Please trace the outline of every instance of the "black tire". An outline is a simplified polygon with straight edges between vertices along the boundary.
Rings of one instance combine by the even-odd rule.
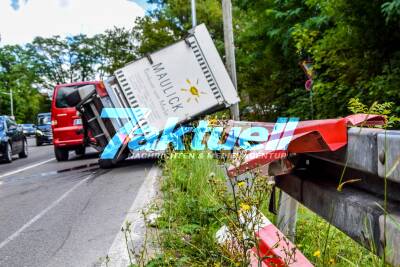
[[[3,158],[5,162],[10,163],[12,162],[12,148],[10,144],[11,143],[7,143],[5,152],[4,157],[5,158]]]
[[[114,167],[115,165],[113,161],[114,160],[108,159],[100,159],[99,158],[98,163],[100,167],[100,168],[105,169],[109,169]]]
[[[21,152],[19,154],[19,158],[24,158],[28,157],[28,146],[27,141],[28,140],[24,139],[23,144],[23,148]]]
[[[59,161],[67,161],[69,157],[69,151],[66,149],[54,147],[55,156],[58,162]]]
[[[36,138],[36,146],[41,146],[44,144]]]
[[[86,147],[82,146],[82,147],[75,149],[75,153],[77,156],[81,156],[85,155]]]

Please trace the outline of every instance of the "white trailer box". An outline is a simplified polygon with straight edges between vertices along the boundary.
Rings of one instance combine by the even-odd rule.
[[[178,123],[181,124],[229,106],[239,102],[239,98],[213,42],[205,26],[203,24],[194,28],[191,33],[183,40],[150,54],[146,57],[137,60],[116,71],[112,77],[104,81],[105,90],[100,93],[95,91],[81,96],[81,101],[76,107],[82,114],[82,118],[96,139],[100,150],[104,150],[106,146],[117,132],[135,116],[134,121],[138,121],[134,128],[141,128],[143,133],[157,134],[153,130],[163,131],[168,118],[178,118]],[[121,141],[122,143],[113,159],[108,158],[99,160],[101,166],[109,166],[126,157],[129,153],[126,141]],[[103,108],[116,108],[125,115],[118,118],[99,118]],[[140,117],[133,112],[124,113],[132,109],[141,110],[148,110],[146,117]],[[133,135],[133,131],[127,134]],[[151,153],[150,150],[143,153]]]
[[[192,33],[185,39],[131,63],[115,72],[115,77],[119,83],[112,87],[115,92],[123,94],[128,106],[132,108],[148,108],[150,112],[146,122],[153,127],[162,130],[168,118],[173,117],[179,118],[179,122],[182,123],[239,102],[239,98],[230,78],[211,38],[204,24],[201,24],[193,29]]]

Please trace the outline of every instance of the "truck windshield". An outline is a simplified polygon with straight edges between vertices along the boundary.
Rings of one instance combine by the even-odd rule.
[[[71,106],[67,103],[66,98],[67,95],[80,87],[85,86],[87,86],[87,84],[84,84],[76,86],[61,87],[58,89],[56,99],[56,107],[59,108],[65,108],[74,107],[72,106]],[[92,85],[93,87],[95,86],[93,85]]]

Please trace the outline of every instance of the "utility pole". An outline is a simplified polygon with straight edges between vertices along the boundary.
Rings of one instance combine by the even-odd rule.
[[[237,80],[236,71],[235,54],[234,39],[233,35],[232,14],[232,7],[231,0],[222,0],[223,25],[224,31],[224,43],[225,47],[226,65],[232,81],[235,88],[237,91]],[[239,109],[238,103],[231,106],[231,115],[233,120],[240,120]]]
[[[197,27],[196,12],[196,4],[195,0],[191,0],[191,5],[192,21],[192,27],[193,29],[196,25]]]

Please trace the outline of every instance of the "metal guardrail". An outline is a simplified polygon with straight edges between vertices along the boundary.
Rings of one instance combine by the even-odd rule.
[[[400,266],[400,199],[400,131],[386,131],[381,129],[361,128],[354,128],[348,129],[348,145],[334,152],[300,154],[294,157],[296,164],[292,173],[276,176],[276,184],[284,192],[281,197],[278,219],[278,225],[284,234],[294,236],[297,206],[297,201],[324,218],[352,238],[381,257],[385,251],[387,262],[395,266]],[[342,187],[339,191],[337,185],[347,181]]]
[[[277,224],[282,233],[294,241],[298,206],[299,202],[322,217],[352,238],[379,256],[386,255],[385,260],[395,266],[400,266],[400,214],[400,131],[387,131],[382,129],[353,127],[362,126],[383,125],[385,120],[383,116],[375,115],[357,114],[341,119],[335,119],[300,122],[294,131],[292,139],[286,151],[265,151],[263,155],[254,158],[246,156],[245,160],[238,165],[233,165],[228,168],[228,176],[237,176],[253,169],[275,176],[276,185],[281,191]],[[273,124],[261,122],[246,122],[232,121],[230,126],[255,126],[264,127],[271,132]]]

